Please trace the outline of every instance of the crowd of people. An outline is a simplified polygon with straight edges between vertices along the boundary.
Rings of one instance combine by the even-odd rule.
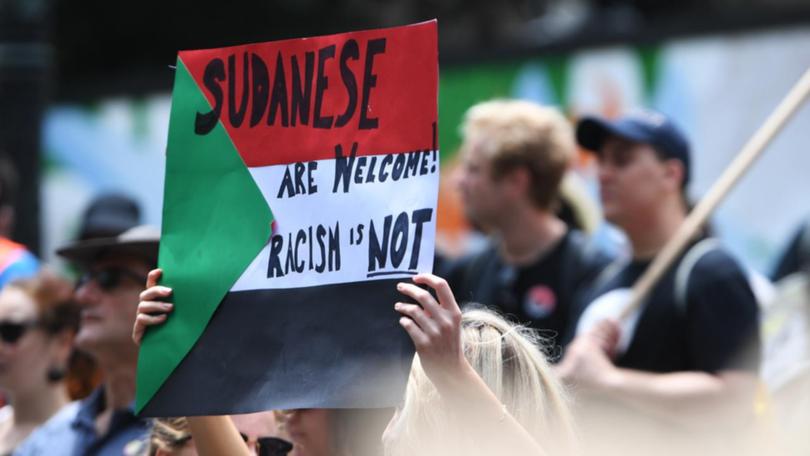
[[[0,390],[7,405],[0,410],[0,455],[289,455],[302,456],[422,455],[735,454],[761,451],[802,454],[809,446],[785,434],[771,405],[778,397],[761,382],[760,303],[746,268],[705,231],[698,233],[647,296],[640,308],[626,319],[611,311],[681,226],[690,208],[686,190],[694,170],[689,142],[672,120],[657,112],[637,111],[615,120],[586,116],[573,125],[557,110],[525,101],[494,99],[469,108],[462,126],[461,167],[454,178],[470,223],[488,239],[482,249],[458,259],[437,255],[433,274],[423,273],[397,285],[403,301],[390,304],[416,351],[402,402],[394,409],[307,409],[266,411],[249,415],[143,418],[133,411],[138,346],[147,331],[172,317],[171,287],[159,284],[162,271],[157,268],[159,230],[141,224],[137,207],[121,196],[102,197],[88,209],[78,240],[56,251],[79,272],[74,285],[39,266],[29,251],[0,234]],[[579,145],[597,158],[603,217],[627,235],[630,251],[619,258],[603,250],[563,208],[562,185]],[[808,253],[804,228],[778,274],[807,277]],[[806,372],[791,384],[792,401],[808,400]],[[0,174],[0,204],[8,201],[13,185],[5,172]],[[7,226],[5,206],[0,209],[0,230]],[[791,415],[807,419],[810,411]]]

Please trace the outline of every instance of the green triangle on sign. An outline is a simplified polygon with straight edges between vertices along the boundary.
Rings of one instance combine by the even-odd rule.
[[[211,317],[224,297],[269,240],[271,233],[272,212],[220,121],[208,135],[194,134],[194,120],[197,112],[209,112],[211,107],[180,58],[178,58],[173,92],[169,129],[159,262],[164,274],[161,283],[173,289],[174,309],[165,324],[148,329],[140,350],[137,375],[136,411],[140,412],[184,358],[204,331]]]

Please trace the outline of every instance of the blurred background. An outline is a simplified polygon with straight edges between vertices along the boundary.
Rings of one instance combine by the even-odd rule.
[[[587,112],[613,116],[633,107],[648,106],[673,116],[692,139],[695,167],[690,193],[696,199],[705,192],[810,63],[810,0],[509,0],[496,1],[425,0],[411,1],[359,0],[197,1],[0,0],[0,149],[12,157],[20,173],[20,191],[16,197],[17,221],[13,238],[26,244],[48,262],[53,259],[53,249],[79,233],[83,212],[94,197],[110,191],[128,195],[138,203],[143,221],[160,224],[163,170],[176,51],[401,25],[438,17],[440,37],[439,133],[444,177],[452,175],[459,139],[457,127],[464,111],[473,103],[494,97],[520,97],[560,107],[572,120]],[[749,266],[767,273],[793,230],[810,212],[808,133],[810,109],[803,108],[713,217],[714,229]],[[440,199],[440,241],[450,251],[462,251],[469,244],[469,231],[446,177]],[[589,194],[596,196],[593,160],[582,151],[574,169]],[[617,242],[608,229],[605,242]]]

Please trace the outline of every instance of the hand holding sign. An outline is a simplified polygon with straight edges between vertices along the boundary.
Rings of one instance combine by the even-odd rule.
[[[166,319],[173,308],[173,304],[161,300],[168,299],[171,295],[171,289],[167,287],[156,285],[162,274],[162,269],[155,269],[150,271],[147,277],[146,288],[140,295],[140,300],[137,310],[136,320],[133,329],[132,337],[133,341],[136,345],[140,345],[147,327],[162,324]]]
[[[458,377],[458,373],[468,368],[469,364],[463,353],[461,338],[461,312],[452,292],[444,279],[431,274],[419,274],[412,279],[415,284],[430,286],[436,293],[438,301],[427,291],[413,284],[407,283],[397,283],[397,289],[403,294],[414,299],[419,305],[400,302],[395,303],[395,309],[404,315],[399,322],[412,339],[426,374],[439,389],[449,381]]]

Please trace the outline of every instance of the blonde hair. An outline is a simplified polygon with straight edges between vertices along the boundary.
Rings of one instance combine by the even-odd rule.
[[[575,148],[573,128],[564,116],[554,108],[541,106],[533,102],[518,100],[491,100],[474,105],[466,113],[461,128],[461,133],[465,140],[465,144],[475,144],[491,162],[492,178],[499,179],[514,169],[527,168],[532,180],[530,196],[536,206],[545,209],[550,209],[556,200],[561,179],[573,159]]]
[[[548,454],[563,454],[575,451],[576,443],[573,421],[564,389],[554,375],[540,347],[544,343],[536,333],[528,328],[510,323],[492,311],[477,307],[465,309],[462,314],[462,341],[465,357],[508,411],[542,447],[552,450]],[[436,454],[436,442],[452,449],[453,454],[475,454],[476,439],[462,436],[465,430],[453,425],[454,420],[443,405],[437,391],[422,368],[417,355],[413,363],[403,405],[393,426],[395,440],[386,442],[386,455],[392,456],[422,454]]]
[[[149,438],[149,444],[146,455],[153,456],[160,450],[171,453],[181,450],[191,438],[191,434],[187,419],[184,417],[176,417],[174,418],[159,418],[153,421],[153,425]]]

